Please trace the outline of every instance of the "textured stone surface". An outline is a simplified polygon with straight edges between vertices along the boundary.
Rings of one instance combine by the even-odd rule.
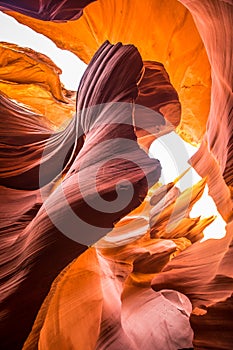
[[[27,48],[23,48],[13,44],[0,42],[0,90],[10,98],[29,107],[32,111],[45,117],[53,124],[53,129],[57,129],[69,121],[75,112],[75,93],[67,90],[61,85],[59,77],[61,70],[46,56]]]
[[[1,134],[3,141],[0,148],[1,168],[1,244],[3,251],[1,258],[1,321],[2,333],[1,345],[3,349],[21,348],[26,337],[25,349],[143,349],[176,349],[188,348],[216,350],[231,349],[233,340],[232,305],[233,281],[232,256],[232,149],[232,42],[233,4],[231,0],[202,0],[137,1],[99,0],[87,6],[82,17],[77,20],[87,2],[83,3],[77,8],[67,1],[53,12],[50,1],[42,17],[38,7],[18,10],[41,20],[10,12],[17,20],[50,37],[60,47],[68,49],[90,63],[80,83],[77,98],[77,114],[63,131],[54,131],[62,120],[63,107],[66,102],[65,117],[67,121],[74,99],[60,85],[58,68],[43,55],[5,43],[1,44],[1,90],[7,95],[1,94]],[[146,153],[152,140],[175,128],[185,140],[202,144],[190,162],[204,179],[182,193],[175,187],[176,181],[162,186],[155,184],[160,175],[160,164],[155,160],[150,160]],[[219,240],[212,239],[202,242],[204,228],[213,221],[213,217],[202,219],[188,217],[192,206],[202,195],[206,182],[219,211],[226,222],[226,236]],[[119,212],[99,212],[88,205],[98,203],[97,192],[109,203],[116,198],[116,183],[120,194],[129,189],[126,179],[132,182],[134,190],[132,201]],[[46,91],[49,105],[53,97],[60,112],[58,119],[38,108],[42,90]],[[94,225],[94,231],[84,225],[80,229],[70,220],[68,206],[85,222]],[[44,194],[39,191],[39,164],[44,168]],[[25,83],[33,87],[33,96],[38,95],[35,101],[24,96],[29,90]],[[97,173],[97,181],[93,187],[92,176],[103,159],[104,164]],[[68,237],[61,233],[55,222],[69,229]],[[92,243],[101,238],[94,246],[86,250],[86,243],[92,235]],[[32,111],[13,101],[9,97],[28,105]],[[93,54],[106,39],[115,45],[105,42],[92,59]],[[122,138],[132,141],[124,147]],[[42,158],[42,154],[47,145],[48,155]],[[142,106],[151,108],[154,113],[143,110]],[[26,74],[19,66],[29,69],[30,74]],[[4,8],[16,9],[16,4]],[[96,102],[104,105],[95,109]],[[64,193],[69,205],[64,204]],[[132,102],[140,103],[135,108]],[[78,175],[82,179],[77,185]]]
[[[83,13],[82,9],[94,0],[83,0],[79,1],[67,0],[62,1],[59,3],[53,0],[45,1],[47,0],[37,0],[32,2],[28,0],[22,2],[18,0],[14,0],[12,1],[0,1],[0,10],[13,10],[31,17],[41,19],[47,21],[60,21],[64,22],[68,20],[73,20],[78,19]]]
[[[1,344],[6,349],[19,348],[29,331],[38,310],[54,278],[66,265],[86,249],[85,244],[90,244],[111,230],[115,222],[140,204],[150,186],[159,179],[161,171],[159,161],[150,158],[137,144],[133,126],[131,100],[138,95],[137,81],[143,65],[140,55],[134,46],[112,45],[106,41],[94,56],[83,77],[78,91],[77,106],[78,114],[62,132],[52,133],[43,120],[37,126],[36,121],[37,116],[3,96],[1,107],[7,118],[1,118],[3,141],[0,154],[3,166],[1,179],[2,193],[8,206],[2,215],[4,220],[14,209],[14,196],[20,201],[20,192],[26,203],[20,209],[17,217],[12,216],[10,223],[3,223],[1,241],[5,249],[2,256],[1,295],[3,299],[1,305],[1,313],[5,316],[0,320],[3,328]],[[123,204],[120,209],[107,213],[92,207],[97,202],[100,195],[109,202],[116,197],[116,184],[118,184],[119,197]],[[125,201],[125,188],[124,183],[127,179],[131,181],[133,188],[133,195],[130,201]],[[67,173],[60,186],[51,193],[51,188],[54,184],[54,179],[66,168]],[[73,223],[70,208],[78,217],[79,221]],[[92,110],[91,107],[103,103],[102,109]],[[122,102],[114,108],[106,102]],[[97,169],[96,182],[92,182],[91,174],[95,175]],[[117,78],[117,83],[112,90],[111,82]],[[22,190],[33,191],[31,196],[26,194]],[[98,151],[98,144],[102,145],[102,153]],[[134,68],[126,75],[134,61]],[[6,124],[10,129],[10,133],[6,131]],[[42,192],[38,188],[44,185]]]
[[[184,139],[194,143],[199,143],[203,136],[209,111],[211,82],[210,75],[210,67],[204,46],[190,13],[181,3],[175,0],[161,1],[148,0],[143,2],[139,0],[120,1],[116,0],[98,0],[85,7],[83,16],[78,20],[65,23],[48,23],[45,27],[44,22],[15,13],[11,13],[18,21],[51,38],[59,47],[72,51],[88,64],[94,53],[105,40],[115,43],[120,42],[127,44],[132,43],[138,48],[143,60],[157,61],[162,63],[170,76],[171,81],[179,95],[182,106],[182,119],[178,129]]]

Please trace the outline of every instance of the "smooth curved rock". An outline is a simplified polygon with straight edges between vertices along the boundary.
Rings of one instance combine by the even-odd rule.
[[[136,263],[140,257],[144,260],[146,250],[135,245],[126,246],[117,251],[105,254],[92,248],[87,251],[66,269],[62,273],[55,282],[48,296],[39,313],[30,335],[25,344],[23,349],[35,349],[39,346],[43,350],[49,346],[52,350],[60,347],[74,349],[130,349],[134,350],[139,349],[143,346],[147,349],[157,346],[163,348],[174,349],[192,346],[192,332],[188,321],[191,310],[191,305],[186,297],[174,291],[163,291],[156,293],[151,290],[148,282],[145,287],[135,284],[134,279],[131,275],[137,274]],[[154,242],[153,253],[157,259],[153,260],[154,264],[161,267],[167,259],[169,255],[174,249],[174,243],[165,240],[161,242]],[[54,316],[59,320],[59,328],[51,321]],[[163,260],[163,264],[158,264],[160,255]],[[134,273],[132,271],[132,265],[135,261]]]
[[[168,75],[163,65],[159,62],[145,61],[143,63],[143,75],[138,86],[139,90],[139,94],[135,102],[134,120],[136,127],[136,134],[140,145],[148,152],[150,146],[154,139],[173,130],[179,125],[181,118],[181,107],[178,95],[171,83]],[[144,126],[143,130],[142,119]],[[152,113],[153,110],[156,113]],[[161,117],[163,116],[165,120]]]
[[[19,128],[11,129],[16,132],[20,141],[15,141],[13,131],[6,139],[6,144],[11,145],[13,150],[19,149],[17,142],[24,142],[28,148],[26,154],[31,153],[34,146],[48,147],[48,152],[41,154],[41,147],[38,158],[32,155],[28,166],[33,168],[40,179],[42,171],[42,181],[49,184],[53,179],[46,173],[53,171],[56,177],[57,169],[52,167],[54,157],[59,150],[69,146],[64,155],[70,164],[70,168],[60,185],[47,197],[43,199],[44,189],[40,191],[44,202],[37,213],[26,217],[28,225],[24,228],[20,225],[14,235],[13,245],[9,237],[11,228],[7,232],[7,242],[2,238],[12,252],[8,255],[4,254],[2,265],[1,295],[4,299],[1,304],[1,312],[4,316],[1,320],[2,333],[1,346],[5,349],[20,348],[28,333],[38,310],[54,279],[63,268],[86,249],[86,245],[94,242],[105,233],[110,231],[116,221],[136,207],[145,196],[148,189],[160,176],[161,166],[157,160],[149,158],[147,154],[139,148],[133,127],[131,102],[138,94],[137,82],[143,65],[140,55],[134,46],[112,45],[106,41],[94,56],[80,83],[77,100],[77,114],[65,130],[48,138],[39,143],[32,139],[30,146],[24,136],[32,137],[27,132],[32,129],[36,117],[30,121],[31,114],[5,98],[5,105],[14,109],[9,120]],[[93,208],[100,195],[109,204],[116,196],[116,184],[119,191],[120,204],[124,204],[120,209],[107,213]],[[126,179],[130,181],[134,191],[131,200],[124,202],[128,198],[124,183]],[[63,169],[65,158],[56,157],[58,168]],[[9,187],[19,187],[14,178],[10,178]],[[97,177],[93,183],[90,175],[97,171]],[[26,184],[28,174],[21,172],[22,178]],[[20,129],[20,120],[28,123]],[[43,138],[43,133],[39,132],[34,137]],[[112,80],[116,80],[115,89],[111,87]],[[81,149],[79,142],[81,138],[85,139]],[[75,222],[73,222],[71,212],[75,213]],[[37,169],[34,165],[34,161],[41,166]],[[68,154],[71,146],[73,148],[72,153]],[[7,209],[11,211],[11,201]],[[21,129],[22,137],[17,134]],[[135,68],[130,71],[133,62]]]
[[[47,118],[53,125],[53,130],[61,129],[68,123],[75,112],[75,93],[67,90],[61,84],[59,76],[61,71],[48,57],[40,53],[34,51],[28,48],[23,48],[13,44],[1,42],[0,45],[0,91],[9,97],[31,109],[35,113],[40,114]]]
[[[231,24],[233,20],[233,3],[225,1],[208,1],[204,4],[200,1],[182,1],[189,9],[193,16],[200,34],[205,45],[211,66],[212,85],[211,90],[211,106],[208,120],[206,133],[200,150],[192,157],[191,162],[197,171],[202,176],[208,176],[208,182],[210,193],[214,199],[219,210],[226,221],[232,220],[233,208],[231,191],[232,187],[232,161],[233,157],[232,152],[232,116],[233,96],[232,91],[233,87],[232,76],[232,46],[233,36],[231,28]],[[205,21],[201,20],[205,17]]]
[[[169,0],[165,2],[161,0],[147,0],[142,3],[140,0],[98,0],[87,6],[84,10],[83,16],[76,21],[70,21],[66,23],[56,23],[48,22],[45,27],[43,22],[17,13],[7,12],[20,22],[27,25],[36,31],[47,36],[55,42],[59,47],[73,52],[85,62],[88,63],[95,52],[104,41],[108,40],[112,43],[134,44],[138,49],[144,61],[152,61],[161,62],[168,73],[172,83],[179,96],[182,107],[181,122],[178,129],[179,134],[187,141],[197,144],[201,141],[204,134],[210,106],[210,91],[211,85],[210,68],[204,45],[196,28],[191,14],[178,0]]]
[[[81,271],[77,266],[78,258],[64,273],[72,269],[71,278],[82,272],[91,264],[91,285],[97,283],[96,294],[89,294],[87,281],[83,279],[80,284],[84,293],[79,295],[64,277],[63,273],[59,276],[38,316],[33,330],[25,346],[41,346],[46,349],[51,341],[60,341],[63,346],[68,338],[71,349],[77,340],[82,346],[98,344],[99,349],[114,347],[132,348],[156,346],[154,339],[169,340],[169,346],[190,347],[192,334],[188,321],[190,310],[189,297],[194,309],[190,320],[194,331],[194,347],[198,349],[229,349],[232,345],[232,297],[233,285],[232,260],[232,84],[232,27],[233,18],[232,1],[202,0],[180,0],[185,7],[175,0],[163,1],[127,1],[99,0],[87,7],[79,20],[65,23],[47,23],[18,14],[7,12],[20,21],[53,39],[60,47],[72,50],[87,62],[101,43],[107,39],[113,42],[133,43],[137,46],[144,60],[163,63],[179,96],[183,111],[177,131],[189,142],[202,143],[200,148],[190,161],[202,177],[206,176],[210,191],[221,214],[227,223],[227,235],[220,240],[209,240],[201,243],[202,231],[213,219],[188,218],[188,214],[192,205],[201,195],[205,181],[197,185],[194,189],[182,194],[173,186],[168,185],[157,191],[149,204],[119,221],[110,234],[96,245],[97,250],[90,249],[79,258],[84,260]],[[37,312],[54,278],[70,261],[85,249],[59,233],[48,215],[59,224],[67,217],[67,209],[61,199],[63,189],[73,210],[77,213],[82,211],[82,219],[104,227],[106,232],[112,228],[115,222],[139,204],[146,193],[148,187],[145,180],[151,184],[159,177],[159,164],[150,162],[136,142],[133,147],[126,148],[124,154],[131,160],[111,162],[111,157],[119,153],[118,143],[111,142],[113,149],[103,148],[107,158],[102,153],[92,151],[102,142],[124,137],[131,141],[137,141],[132,124],[132,106],[113,109],[105,105],[98,110],[96,123],[96,110],[91,108],[97,103],[117,102],[130,103],[136,99],[143,83],[143,63],[135,48],[118,44],[113,48],[106,42],[94,57],[81,82],[77,104],[78,114],[69,130],[75,130],[71,153],[68,158],[67,173],[62,185],[49,196],[46,207],[35,187],[27,194],[24,188],[3,188],[2,192],[7,200],[15,197],[22,206],[22,212],[14,203],[15,216],[4,211],[3,231],[5,240],[3,246],[10,248],[4,256],[3,261],[7,267],[3,272],[7,281],[3,291],[8,303],[2,313],[5,328],[3,334],[16,345],[26,338]],[[85,194],[95,200],[96,191],[85,185],[95,165],[103,159],[110,161],[99,170],[97,187],[103,198],[111,201],[116,198],[115,184],[120,179],[132,179],[136,196],[126,209],[115,215],[100,215],[88,207],[77,195],[81,187],[73,188],[77,173],[82,173]],[[165,318],[165,324],[173,326],[170,315],[172,309],[179,320],[175,334],[168,332],[160,325],[161,332],[149,324],[144,334],[149,335],[151,330],[153,337],[145,345],[139,322],[145,315],[161,319],[161,314],[151,315],[148,305],[163,313],[160,307],[164,301],[169,311],[169,317]],[[141,145],[146,149],[156,134],[155,129],[165,124],[162,114],[169,120],[172,110],[169,105],[170,97],[179,106],[175,92],[166,77],[166,86],[172,94],[165,100],[169,108],[159,106],[162,89],[161,83],[155,104],[157,113],[147,145],[141,134]],[[75,333],[76,321],[72,306],[83,308],[81,316],[86,314],[92,302],[92,296],[96,302],[94,324],[92,319],[86,319],[93,328],[93,336],[86,341]],[[31,314],[27,321],[18,323],[19,312],[25,312],[24,302],[32,285],[38,286],[38,275],[41,285],[31,292],[32,300],[26,302]],[[4,98],[8,109],[15,109],[24,120],[33,115]],[[139,159],[145,160],[147,177],[134,163]],[[63,325],[56,340],[57,329],[54,325],[54,314]],[[211,336],[221,321],[224,326],[224,337],[219,337],[219,329]],[[76,143],[76,132],[85,134],[80,145]],[[60,16],[56,11],[56,18],[62,21],[68,19],[61,10]],[[119,187],[121,194],[127,189],[128,184],[122,182]],[[187,325],[188,333],[177,339],[180,329],[184,330]],[[52,256],[56,257],[47,274],[48,261]],[[71,221],[71,235],[78,235],[76,228]],[[12,331],[18,327],[18,332],[13,340]],[[210,96],[210,75],[209,62],[211,67],[211,101]],[[11,171],[14,172],[17,161],[13,161]],[[180,116],[177,112],[174,124],[178,122]],[[109,123],[109,116],[114,117],[114,123]],[[89,298],[86,303],[82,299],[84,294]],[[88,335],[83,322],[83,335]],[[14,118],[10,118],[10,126],[14,125]],[[2,171],[6,179],[7,167]],[[47,131],[51,126],[40,126]],[[132,237],[127,234],[127,230],[132,230]],[[135,310],[135,304],[140,305],[140,310]],[[9,343],[4,343],[4,348],[11,347]],[[138,242],[132,243],[133,234]],[[10,225],[9,232],[4,225]],[[92,107],[85,112],[84,107]],[[7,186],[12,186],[12,178]],[[152,285],[155,293],[150,288],[152,278]]]
[[[156,196],[159,189],[157,184],[151,189],[142,204],[118,222],[110,233],[90,248],[62,272],[55,281],[48,296],[43,304],[23,349],[35,349],[39,346],[43,350],[49,346],[54,349],[60,346],[64,348],[78,349],[139,349],[143,348],[150,349],[156,347],[171,349],[184,348],[192,346],[192,333],[188,320],[192,308],[188,299],[182,294],[174,290],[161,290],[155,293],[151,290],[151,280],[165,268],[169,261],[192,243],[187,238],[190,233],[183,232],[183,237],[173,239],[150,239],[149,216],[154,207],[150,204],[152,198]],[[190,210],[193,204],[203,190],[204,180],[194,189],[191,202],[187,193],[181,195],[182,205]],[[172,205],[168,203],[163,206],[162,213],[173,210]],[[199,227],[199,237],[207,222]],[[59,321],[59,327],[53,322],[54,318]],[[89,311],[92,304],[93,311],[94,315]],[[173,199],[174,204],[180,197]],[[142,223],[142,217],[144,221],[144,227]]]
[[[83,0],[79,1],[67,0],[63,1],[58,4],[55,0],[40,0],[33,1],[33,3],[28,0],[23,2],[16,0],[12,1],[0,1],[0,10],[13,10],[31,17],[46,21],[63,22],[69,20],[75,20],[82,16],[83,8],[95,0]]]

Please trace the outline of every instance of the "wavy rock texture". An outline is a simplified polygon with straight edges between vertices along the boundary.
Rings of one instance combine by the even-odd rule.
[[[9,99],[4,95],[0,95],[2,117],[0,123],[1,137],[0,156],[1,162],[0,177],[0,184],[12,188],[20,190],[34,190],[49,183],[62,171],[68,161],[69,154],[74,147],[76,136],[75,128],[76,118],[73,118],[64,131],[54,132],[53,126],[44,116],[39,115]],[[77,142],[77,150],[82,146],[81,137]],[[44,173],[40,177],[40,168],[43,164]],[[52,162],[53,167],[46,166]]]
[[[191,231],[187,232],[186,227],[179,231],[180,237],[168,232],[166,238],[150,238],[151,229],[149,223],[149,216],[153,214],[155,206],[151,204],[161,189],[154,186],[141,205],[120,221],[110,233],[99,241],[94,247],[90,248],[61,273],[55,281],[39,313],[30,335],[25,344],[24,349],[48,348],[93,349],[150,349],[154,348],[167,349],[178,349],[191,347],[193,334],[189,323],[189,318],[192,308],[188,299],[182,294],[174,290],[163,289],[158,292],[153,292],[150,286],[151,281],[163,268],[167,263],[183,250],[190,246]],[[174,197],[172,201],[158,201],[162,207],[160,212],[163,217],[169,210],[171,215],[174,211],[174,207],[182,208],[184,213],[186,207],[189,212],[203,192],[206,181],[202,181],[195,186],[193,194],[190,190]],[[131,228],[139,226],[139,221],[144,218],[144,228],[140,222],[141,232],[138,232],[138,240],[135,241],[136,234]],[[200,236],[203,230],[209,223],[207,218],[204,224],[199,226],[198,232]],[[60,325],[58,328],[53,316],[59,320]]]
[[[68,347],[72,349],[126,349],[140,349],[143,345],[147,350],[159,345],[164,347],[168,343],[172,343],[179,347],[189,347],[192,343],[192,332],[189,324],[188,317],[191,311],[189,300],[179,293],[165,290],[158,293],[153,292],[150,288],[141,288],[127,280],[132,266],[127,260],[123,263],[111,259],[106,259],[101,255],[93,250],[89,250],[84,254],[66,272],[57,285],[53,287],[55,290],[53,296],[49,296],[50,300],[48,313],[45,318],[38,345],[45,350],[48,346],[52,349]],[[51,317],[54,312],[59,312],[59,318],[62,326],[54,338],[55,325],[51,322]],[[163,253],[169,253],[169,243],[157,244],[158,250],[157,257]],[[34,340],[35,334],[31,335],[23,348],[28,349],[38,348]],[[61,294],[63,302],[73,304],[73,313],[70,308],[68,315],[62,306],[58,308],[61,298]],[[185,330],[182,335],[174,327],[173,318],[177,319],[176,325],[183,326]],[[82,314],[86,319],[86,323],[82,323]],[[39,313],[45,313],[44,306]],[[166,309],[166,317],[162,316]],[[93,285],[92,293],[89,288]],[[143,329],[146,324],[146,333]],[[69,288],[72,284],[75,288]],[[93,320],[92,311],[95,315]],[[80,325],[78,330],[76,324]],[[157,323],[157,328],[153,325]],[[34,327],[38,327],[37,322]]]
[[[233,97],[232,92],[233,88],[232,73],[232,44],[233,35],[230,29],[233,18],[233,10],[231,1],[208,1],[207,7],[198,1],[187,2],[187,6],[193,14],[198,29],[205,45],[211,66],[212,83],[211,94],[211,106],[208,120],[207,129],[201,148],[194,156],[191,161],[197,171],[203,176],[209,175],[208,185],[209,183],[210,193],[214,199],[220,212],[227,221],[232,220],[232,202],[231,198],[232,178],[232,115]],[[205,21],[209,23],[208,28],[201,19],[205,15]]]
[[[82,15],[83,11],[81,10],[86,6],[95,0],[80,0],[82,1],[65,0],[61,1],[58,5],[57,1],[51,0],[48,1],[44,0],[37,0],[32,2],[25,0],[22,5],[22,2],[18,0],[14,0],[9,2],[7,1],[0,1],[0,10],[7,10],[5,9],[16,11],[31,17],[41,19],[47,21],[62,21],[64,22],[68,20],[73,20],[77,19]]]
[[[45,35],[52,39],[59,47],[72,51],[88,64],[94,53],[104,41],[108,40],[112,43],[121,42],[125,44],[132,43],[137,47],[144,61],[157,61],[162,62],[170,77],[171,81],[179,95],[182,106],[182,118],[178,129],[181,136],[186,140],[196,144],[200,142],[204,134],[209,111],[210,97],[210,67],[204,46],[190,13],[182,4],[175,0],[164,1],[160,0],[147,0],[142,3],[140,0],[121,1],[117,0],[99,0],[87,6],[84,10],[83,16],[78,20],[65,23],[54,23],[50,22],[45,25],[43,21],[33,19],[17,13],[8,13],[16,18],[20,22]]]
[[[1,343],[4,349],[19,348],[28,333],[39,307],[49,290],[51,283],[58,273],[71,261],[86,249],[85,245],[93,242],[113,227],[113,223],[137,206],[146,195],[148,187],[158,180],[161,170],[159,162],[149,158],[145,152],[140,149],[136,141],[132,119],[132,107],[131,100],[138,95],[137,83],[143,64],[141,58],[136,48],[132,45],[124,46],[120,44],[113,46],[106,41],[94,56],[83,77],[78,91],[76,116],[64,131],[48,135],[48,129],[43,129],[42,125],[34,126],[36,116],[4,97],[3,112],[9,112],[9,121],[2,118],[2,132],[6,139],[2,147],[3,169],[2,182],[4,198],[9,199],[8,208],[3,217],[13,210],[10,199],[15,195],[20,199],[20,190],[36,190],[42,185],[47,186],[32,198],[28,195],[26,208],[22,207],[15,221],[11,220],[11,227],[3,227],[2,241],[6,248],[2,258],[2,278],[1,294],[3,298],[1,309],[3,330]],[[88,200],[94,205],[100,195],[108,201],[114,199],[116,195],[116,183],[120,202],[120,209],[105,213],[88,205]],[[67,173],[60,186],[50,194],[53,181],[65,168]],[[125,196],[127,188],[126,179],[130,180],[134,190],[131,200],[127,202]],[[77,222],[73,222],[70,207],[80,219],[81,225],[77,231]],[[22,165],[16,160],[11,169],[5,158],[17,159],[17,153]],[[11,133],[6,135],[5,128],[7,122],[11,127]],[[91,109],[94,105],[103,104],[102,109]],[[114,91],[111,87],[111,81],[117,78]],[[43,205],[41,200],[37,203],[39,193],[45,201]],[[95,175],[98,170],[96,183],[90,175]],[[97,148],[102,142],[102,154]],[[15,229],[13,236],[11,233],[12,225]],[[135,68],[130,71],[133,62]],[[13,331],[15,336],[9,336]],[[126,140],[123,145],[122,138]],[[117,105],[112,105],[113,100]],[[32,284],[35,288],[31,291]],[[70,240],[67,236],[76,240]],[[83,244],[77,243],[81,240]]]
[[[18,20],[53,39],[59,47],[71,50],[88,63],[96,49],[107,39],[113,42],[133,43],[137,46],[104,43],[93,57],[81,81],[77,97],[77,113],[66,128],[55,133],[52,116],[42,116],[12,101],[5,95],[1,95],[1,118],[3,142],[0,154],[3,166],[1,170],[1,194],[4,201],[1,225],[1,243],[5,250],[2,256],[1,294],[3,298],[1,309],[2,345],[4,349],[21,348],[35,320],[33,328],[23,349],[153,349],[225,349],[231,349],[233,342],[232,305],[233,283],[232,254],[232,65],[232,34],[233,10],[232,1],[171,0],[167,1],[127,1],[99,0],[86,7],[80,19],[65,23],[43,22],[42,19],[62,22],[80,17],[80,9],[88,3],[83,3],[77,8],[67,1],[54,11],[53,3],[49,2],[43,17],[38,6],[19,8],[0,3],[3,9],[13,9],[40,19],[34,19],[18,13],[8,12]],[[190,162],[205,179],[181,194],[174,182],[163,186],[154,185],[146,195],[148,188],[157,181],[160,175],[160,164],[155,160],[150,160],[143,149],[147,151],[153,139],[175,128],[190,143],[203,143]],[[7,66],[1,71],[8,96],[14,98],[12,84],[22,84],[27,79],[23,72],[11,73],[15,63],[4,53],[11,53],[27,68],[27,62],[32,62],[29,84],[45,88],[59,103],[65,103],[66,94],[59,84],[58,71],[54,64],[42,55],[4,43],[1,48]],[[202,242],[204,228],[213,221],[213,217],[202,219],[188,217],[192,206],[202,195],[206,181],[219,211],[226,222],[226,236],[220,240],[212,239]],[[130,185],[125,180],[132,182],[134,192],[130,202],[117,212],[103,212],[89,207],[90,202],[100,208],[98,193],[108,204],[116,199],[116,192],[124,204]],[[76,222],[71,220],[69,206],[84,223],[78,231]],[[94,242],[101,238],[94,246],[86,250],[86,245]],[[43,192],[39,191],[42,170]],[[37,76],[34,66],[38,64],[40,69]],[[91,174],[95,174],[97,168],[97,183]],[[43,69],[50,74],[44,76]]]
[[[75,112],[75,93],[67,90],[61,85],[59,77],[61,70],[46,56],[27,48],[22,48],[14,44],[0,42],[0,90],[10,98],[27,106],[36,113],[44,116],[54,124],[54,129],[61,127],[71,119]]]
[[[181,107],[178,95],[171,83],[168,75],[163,65],[159,62],[147,61],[143,61],[143,76],[138,86],[139,90],[139,94],[135,102],[136,103],[134,117],[136,128],[136,136],[137,134],[139,144],[148,151],[151,144],[154,140],[162,135],[171,131],[180,123],[181,115]],[[162,115],[166,119],[163,121]],[[143,108],[139,107],[143,105]],[[152,113],[153,110],[156,113]]]

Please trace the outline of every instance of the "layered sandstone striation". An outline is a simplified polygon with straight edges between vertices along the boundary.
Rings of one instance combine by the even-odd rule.
[[[67,0],[57,7],[53,1],[34,3],[0,2],[0,8],[18,20],[50,38],[61,48],[70,50],[89,64],[80,83],[75,103],[74,94],[63,87],[59,79],[60,70],[50,59],[39,53],[7,43],[1,43],[0,74],[1,105],[0,190],[3,206],[1,214],[1,326],[2,330],[1,347],[5,349],[141,349],[231,349],[233,343],[232,304],[233,282],[232,257],[233,253],[232,200],[232,107],[233,103],[232,42],[233,4],[231,0],[202,0],[136,1],[103,0],[74,2]],[[174,129],[187,141],[200,147],[189,162],[204,179],[182,193],[176,186],[178,179],[162,186],[158,182],[162,168],[157,160],[149,158],[147,153],[152,140]],[[215,218],[190,218],[190,211],[202,194],[206,183],[220,213],[226,222],[225,238],[202,241],[204,230]]]

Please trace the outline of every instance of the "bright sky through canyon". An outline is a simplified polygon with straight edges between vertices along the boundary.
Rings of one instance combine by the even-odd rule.
[[[67,89],[73,90],[77,90],[78,85],[86,66],[76,55],[68,51],[59,49],[50,39],[34,31],[26,26],[20,24],[14,19],[1,12],[0,15],[0,41],[3,41],[16,44],[23,47],[28,47],[34,50],[42,53],[50,57],[57,66],[62,69],[61,81]],[[160,160],[162,167],[162,175],[160,181],[166,183],[173,181],[180,173],[189,167],[188,160],[196,151],[197,149],[184,141],[174,132],[161,137],[152,143],[150,150],[150,156],[155,157]],[[217,210],[214,202],[208,194],[207,186],[202,197],[194,206],[191,212],[191,217],[195,217],[200,216],[205,217],[213,215],[217,217],[213,223],[204,230],[205,238],[220,238],[224,236],[225,230],[225,223],[219,214]],[[180,185],[180,189],[183,190],[200,180],[200,178],[193,168],[190,173],[185,176]],[[179,159],[179,167],[177,167],[177,161],[171,151],[171,146],[178,143],[181,148],[186,150]]]

